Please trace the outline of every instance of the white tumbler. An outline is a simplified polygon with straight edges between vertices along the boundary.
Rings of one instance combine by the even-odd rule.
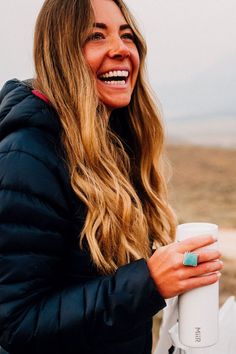
[[[219,302],[219,281],[216,283],[191,290],[179,296],[178,302],[179,320],[179,338],[181,343],[186,346],[192,348],[199,348],[208,347],[216,344],[218,337],[218,324]],[[216,224],[206,223],[185,223],[187,224],[182,224],[177,227],[177,241],[181,241],[194,236],[201,235],[213,235],[217,237],[218,231],[218,227]],[[203,249],[218,249],[217,242],[205,247]]]

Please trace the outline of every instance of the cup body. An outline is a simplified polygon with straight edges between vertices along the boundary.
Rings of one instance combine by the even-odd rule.
[[[219,282],[206,286],[194,289],[179,296],[178,302],[179,320],[179,338],[182,344],[188,347],[199,348],[208,347],[214,345],[218,341],[219,323],[218,317],[219,313]],[[218,227],[216,224],[206,223],[185,223],[187,224],[182,224],[177,227],[177,241],[181,241],[190,237],[196,236],[207,235],[209,234],[217,237],[218,231]],[[216,243],[203,248],[211,249],[218,248],[217,241]]]

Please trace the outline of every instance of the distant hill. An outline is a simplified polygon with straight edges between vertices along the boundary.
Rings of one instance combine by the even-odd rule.
[[[236,148],[236,117],[225,117],[190,117],[178,118],[171,120],[167,120],[165,123],[168,142],[171,144],[189,144],[209,146],[218,146],[230,148]]]

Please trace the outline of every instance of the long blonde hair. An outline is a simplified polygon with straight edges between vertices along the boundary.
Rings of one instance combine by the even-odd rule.
[[[175,219],[167,200],[165,179],[163,173],[163,129],[160,115],[145,78],[145,67],[146,45],[131,14],[124,3],[120,0],[115,1],[133,30],[140,57],[140,70],[135,88],[129,106],[114,112],[115,116],[119,111],[119,119],[126,119],[132,138],[132,154],[128,153],[122,138],[115,133],[108,122],[106,108],[98,99],[94,77],[83,56],[83,46],[94,21],[94,16],[90,1],[86,0],[46,0],[39,14],[36,24],[34,42],[34,55],[36,75],[33,86],[46,95],[57,112],[62,126],[62,142],[66,153],[72,188],[80,200],[85,204],[87,211],[84,227],[79,237],[80,246],[88,247],[92,260],[100,272],[106,274],[112,273],[120,266],[134,260],[142,258],[146,259],[151,255],[150,245],[153,241],[162,246],[173,240],[175,229]]]

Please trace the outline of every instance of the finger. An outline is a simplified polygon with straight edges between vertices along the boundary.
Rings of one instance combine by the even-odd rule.
[[[198,263],[201,263],[210,261],[218,259],[222,256],[221,252],[219,250],[209,249],[207,250],[198,251],[194,251],[198,256]]]
[[[175,246],[178,251],[179,252],[183,253],[186,252],[190,252],[199,248],[215,243],[218,240],[212,235],[202,235],[198,236],[195,236],[179,242],[175,244]]]
[[[196,252],[194,251],[198,256],[198,262],[197,260],[198,265],[202,263],[208,262],[211,261],[219,261],[220,256],[221,258],[221,253],[219,250],[209,249],[208,250],[204,250]],[[177,269],[181,269],[183,266],[184,255],[182,253],[178,253],[176,252],[172,255],[171,260],[172,258],[172,267],[177,270]],[[187,268],[189,268],[191,269],[192,267],[187,266]]]
[[[213,261],[211,262],[205,262],[200,264],[196,267],[184,267],[183,276],[187,278],[184,279],[186,279],[199,276],[203,276],[207,274],[216,272],[221,270],[223,266],[223,262],[221,261]]]
[[[199,287],[210,285],[218,281],[221,275],[222,274],[218,272],[216,273],[215,273],[200,277],[194,277],[183,281],[181,285],[182,291],[182,293]]]

